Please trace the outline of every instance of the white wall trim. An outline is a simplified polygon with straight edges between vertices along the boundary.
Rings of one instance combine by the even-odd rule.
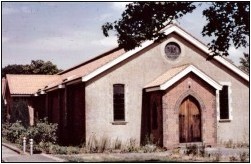
[[[198,69],[192,65],[189,66],[185,69],[166,82],[164,84],[160,85],[160,90],[165,90],[172,85],[189,73],[192,72],[194,73],[209,84],[209,85],[213,86],[216,90],[221,90],[222,88],[222,86],[212,79]]]
[[[151,88],[146,88],[146,92],[149,92],[156,91],[160,90],[160,87],[153,87]]]
[[[219,95],[219,90],[216,90],[216,109],[217,117],[217,121],[221,120],[220,119],[220,104],[219,100],[220,102]]]
[[[211,51],[209,50],[207,46],[206,46],[189,34],[177,26],[173,26],[169,29],[171,30],[166,30],[165,33],[167,35],[171,33],[171,32],[175,32],[180,35],[182,36],[195,46],[200,49],[204,52],[208,54],[209,55],[213,55]],[[249,81],[249,76],[245,73],[242,71],[237,67],[223,58],[219,56],[215,56],[214,59],[215,59],[219,62],[224,65],[228,68],[242,77],[247,81]]]
[[[154,41],[147,41],[143,43],[142,43],[141,47],[138,47],[132,50],[127,52],[115,59],[99,68],[87,75],[82,77],[82,82],[85,82],[91,79],[96,76],[112,67],[117,64],[133,55],[150,45],[154,43]],[[173,32],[175,32],[187,40],[192,44],[203,51],[204,52],[209,55],[212,55],[211,51],[208,48],[208,47],[203,44],[192,36],[176,25],[172,24],[168,26],[167,26],[165,31],[164,29],[164,33],[167,35],[168,35]],[[223,58],[219,56],[217,56],[213,58],[234,72],[240,76],[247,81],[249,81],[249,76],[242,71],[237,67],[232,64]]]

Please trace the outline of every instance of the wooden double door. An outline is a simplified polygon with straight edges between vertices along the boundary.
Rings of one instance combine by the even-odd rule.
[[[180,106],[179,111],[179,137],[180,143],[195,142],[200,142],[201,140],[201,112],[199,106],[199,104],[197,100],[191,96],[188,96],[188,97],[184,99]]]

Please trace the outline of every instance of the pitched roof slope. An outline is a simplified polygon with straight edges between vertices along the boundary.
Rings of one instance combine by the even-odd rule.
[[[86,63],[86,64],[82,66],[65,73],[61,75],[63,78],[64,79],[71,76],[76,76],[75,78],[79,77],[84,76],[95,70],[100,67],[113,60],[124,53],[125,51],[123,49],[119,49],[107,55],[103,56],[102,57],[92,61],[93,62]]]
[[[104,65],[120,56],[121,55],[125,53],[124,49],[121,49],[117,48],[101,55],[85,62],[84,63],[69,69],[60,73],[58,75],[60,74],[60,78],[57,79],[57,80],[50,84],[46,88],[47,89],[52,88],[63,83],[63,81],[66,82],[74,80],[83,77],[81,76],[85,76],[90,73]],[[45,89],[44,88],[40,88],[43,89]]]
[[[143,49],[153,44],[155,42],[152,40],[148,40],[144,42],[143,42],[140,47],[136,47],[135,49],[128,51],[116,59],[114,59],[114,60],[86,75],[82,77],[82,81],[87,81],[94,77],[98,75],[126,59],[132,56]],[[171,24],[167,26],[164,31],[165,34],[168,35],[172,33],[176,33],[177,34],[201,50],[208,55],[208,56],[213,55],[209,48],[199,41],[194,37],[188,33],[183,29],[177,25],[175,24]],[[239,76],[243,78],[244,80],[249,81],[249,76],[237,67],[223,58],[219,56],[215,56],[213,59],[220,63],[227,68],[235,73]]]
[[[206,82],[210,85],[214,87],[215,89],[220,90],[222,89],[222,86],[216,81],[207,75],[196,67],[194,65],[190,64],[191,65],[185,65],[177,67],[170,69],[166,72],[145,86],[146,90],[146,91],[165,90],[174,84],[182,78],[191,72],[195,73],[195,74]]]
[[[6,77],[7,81],[9,86],[10,94],[15,95],[28,95],[36,93],[37,90],[45,85],[54,81],[59,78],[59,75],[23,75],[7,74]]]
[[[187,63],[186,65],[178,66],[180,67],[175,67],[169,70],[154,80],[146,85],[144,88],[146,88],[158,86],[164,83],[169,80],[176,75],[182,71],[189,66]]]

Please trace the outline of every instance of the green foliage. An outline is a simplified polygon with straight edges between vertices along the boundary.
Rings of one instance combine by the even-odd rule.
[[[214,157],[213,162],[219,162],[221,160],[222,156],[221,152],[219,150],[215,155],[214,153]]]
[[[17,121],[18,119],[26,128],[29,124],[29,115],[27,102],[22,100],[17,100],[19,101],[14,101],[11,108],[11,113],[10,122],[13,123]]]
[[[52,75],[57,73],[63,70],[58,69],[56,65],[49,61],[46,62],[42,60],[32,60],[30,66],[29,64],[23,65],[19,65],[15,64],[13,65],[9,65],[3,68],[2,71],[2,77],[5,77],[7,73],[8,74],[41,74]]]
[[[122,143],[122,141],[117,138],[116,139],[114,144],[114,148],[117,149],[121,149]]]
[[[249,2],[212,2],[211,6],[203,11],[203,15],[206,17],[207,23],[204,27],[202,33],[203,36],[214,36],[215,38],[208,44],[210,48],[215,55],[222,55],[227,56],[231,41],[237,49],[242,46],[244,47],[248,46],[249,28],[250,28],[249,23],[250,23],[249,8],[250,5]]]
[[[229,158],[230,162],[236,162],[237,160],[238,159],[234,156],[230,156]]]
[[[45,145],[47,146],[42,146],[45,148],[42,150],[47,152],[45,153],[56,154],[65,154],[70,155],[75,154],[79,154],[81,151],[79,147],[67,146],[62,146],[49,143],[50,144]]]
[[[10,124],[6,124],[2,125],[2,133],[3,137],[4,137],[9,141],[13,143],[21,144],[22,143],[22,139],[25,135],[26,131],[26,128],[22,125],[20,121],[17,121],[17,122]]]
[[[93,136],[91,136],[88,140],[88,141],[85,146],[85,151],[88,153],[102,153],[106,150],[107,150],[110,145],[110,141],[107,139],[109,138],[103,137],[99,139],[98,140],[94,134]]]
[[[184,15],[193,11],[197,7],[191,2],[132,2],[127,5],[125,10],[122,14],[122,18],[112,23],[108,22],[102,26],[103,33],[105,36],[109,36],[107,31],[114,30],[117,32],[118,42],[120,47],[122,47],[126,50],[130,50],[136,47],[140,46],[140,44],[146,40],[155,40],[160,39],[164,37],[163,33],[158,32],[165,27],[174,19],[180,18]]]
[[[157,146],[153,144],[146,144],[148,145],[144,145],[141,149],[142,149],[144,153],[149,153],[156,152],[157,148]]]
[[[9,65],[3,68],[2,69],[2,75],[1,73],[2,77],[5,77],[6,74],[28,74],[28,72],[27,72],[22,68],[26,65],[22,65],[12,64],[14,65]]]
[[[240,159],[241,162],[245,162],[247,159],[249,155],[247,154],[249,153],[243,152],[239,154],[240,158]]]
[[[137,152],[139,150],[137,146],[136,145],[136,140],[131,138],[129,141],[129,144],[128,142],[127,147],[122,151],[127,152]]]
[[[57,124],[53,124],[49,123],[45,118],[44,120],[40,120],[35,126],[30,126],[26,128],[20,121],[14,122],[16,123],[6,124],[2,125],[2,135],[9,141],[17,144],[22,145],[22,141],[23,137],[27,137],[27,144],[29,141],[29,139],[33,139],[34,147],[34,151],[44,151],[48,152],[48,148],[49,150],[52,144],[53,145],[57,143],[57,138],[56,134],[57,128]]]
[[[188,144],[190,145],[186,145],[186,147],[185,154],[188,155],[198,156],[205,157],[206,152],[205,151],[205,147],[204,143],[202,146],[199,146],[195,144]]]
[[[25,134],[26,136],[26,138],[32,138],[34,143],[34,147],[37,147],[39,151],[40,150],[42,151],[44,147],[48,147],[48,145],[52,144],[56,144],[57,142],[57,136],[56,134],[58,125],[56,124],[48,123],[47,119],[44,119],[37,122],[35,126],[29,126]]]
[[[193,145],[186,145],[186,155],[188,155],[192,154],[194,156],[198,154],[198,146],[195,144],[191,144]]]
[[[149,144],[154,144],[154,139],[153,134],[149,134],[151,135],[146,135],[143,143],[144,145]]]
[[[231,139],[229,140],[225,143],[226,148],[233,148],[234,146],[233,141]]]
[[[240,60],[240,64],[242,65],[238,66],[244,71],[249,74],[250,61],[250,57],[248,53],[243,53],[244,57],[241,57]]]
[[[95,135],[94,135],[90,137],[87,142],[85,146],[86,147],[86,151],[90,153],[94,153],[98,152],[98,141]]]
[[[62,70],[60,70],[58,69],[56,65],[55,65],[51,62],[49,61],[45,62],[42,60],[32,60],[30,65],[29,68],[28,68],[31,74],[43,74],[52,75],[57,73]]]
[[[113,22],[114,23],[108,22],[102,26],[103,33],[106,37],[109,36],[108,31],[114,30],[117,36],[119,47],[129,50],[139,47],[141,43],[147,40],[153,40],[157,41],[166,36],[159,30],[163,29],[175,19],[181,18],[185,15],[194,11],[194,9],[201,5],[203,3],[189,2],[132,2],[127,5],[125,10],[122,14],[122,18]],[[208,44],[210,49],[214,54],[212,57],[216,55],[228,55],[228,51],[231,43],[233,43],[236,48],[248,46],[248,41],[250,24],[249,2],[207,2],[208,7],[203,10],[203,14],[206,18],[207,24],[202,28],[202,36],[213,36],[212,42]]]

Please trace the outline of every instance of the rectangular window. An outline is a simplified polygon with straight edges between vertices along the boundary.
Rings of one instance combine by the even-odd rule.
[[[220,119],[229,119],[229,86],[226,85],[225,84],[220,92],[220,97],[219,95],[220,99]]]
[[[124,85],[122,84],[114,84],[113,87],[113,98],[114,114],[114,121],[125,121],[125,111],[124,94]]]

